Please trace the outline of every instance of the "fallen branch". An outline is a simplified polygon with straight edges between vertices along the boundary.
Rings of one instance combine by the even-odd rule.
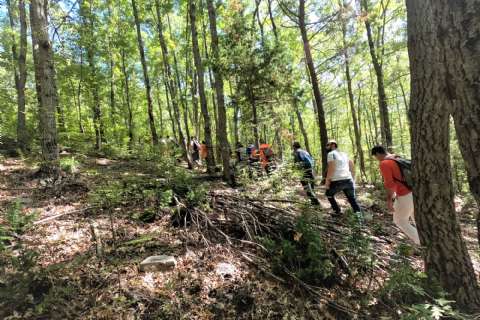
[[[94,206],[91,206],[80,209],[77,209],[61,213],[42,219],[34,222],[33,225],[40,225],[63,216],[70,215],[70,214],[84,212],[90,209],[95,208]]]

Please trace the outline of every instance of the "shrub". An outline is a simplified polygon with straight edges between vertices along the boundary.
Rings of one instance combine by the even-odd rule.
[[[270,238],[264,238],[263,243],[269,252],[273,260],[273,272],[280,274],[285,273],[285,268],[291,271],[296,276],[303,281],[312,285],[323,285],[328,286],[333,284],[336,279],[335,266],[331,259],[329,249],[321,237],[318,231],[306,216],[303,216],[298,219],[293,237],[288,239],[282,238],[277,240]]]
[[[76,158],[72,156],[73,157],[69,157],[61,158],[60,161],[59,160],[61,170],[70,174],[75,173],[78,171],[79,164],[80,164],[78,160],[74,159]]]

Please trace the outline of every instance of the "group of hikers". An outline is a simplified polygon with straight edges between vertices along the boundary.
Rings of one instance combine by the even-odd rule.
[[[384,186],[387,191],[387,208],[393,215],[393,221],[414,243],[419,244],[419,238],[416,227],[411,223],[414,219],[414,211],[412,189],[404,172],[409,170],[410,162],[396,155],[390,153],[382,146],[375,146],[371,151],[371,155],[379,161],[379,169],[384,181]],[[334,140],[330,140],[326,146],[328,152],[327,157],[327,169],[324,176],[325,190],[325,195],[331,205],[333,217],[342,217],[342,211],[335,198],[338,193],[343,192],[355,215],[360,221],[364,221],[364,215],[356,197],[355,186],[355,176],[354,163],[345,152],[340,151],[338,143]],[[261,140],[258,144],[250,143],[245,146],[241,142],[236,143],[235,155],[236,165],[245,164],[248,168],[249,177],[252,177],[255,170],[259,175],[270,174],[276,167],[275,156],[271,145]],[[320,202],[315,193],[315,185],[314,160],[310,153],[302,148],[299,142],[292,143],[294,162],[302,172],[301,183],[312,205],[319,206]],[[188,143],[192,159],[196,164],[201,165],[207,157],[209,151],[204,140],[200,143],[197,138],[193,136]]]
[[[414,209],[411,185],[406,177],[406,173],[409,169],[410,163],[409,161],[393,154],[391,154],[382,146],[374,146],[371,151],[371,155],[379,161],[379,168],[384,182],[384,186],[387,191],[387,205],[388,209],[393,215],[393,222],[416,244],[420,244],[418,233],[416,228],[412,223],[414,220]],[[341,210],[335,198],[336,194],[343,191],[355,215],[361,220],[363,220],[363,215],[362,210],[357,201],[355,193],[355,175],[354,164],[345,152],[341,152],[336,141],[332,140],[327,143],[326,147],[328,151],[327,160],[327,170],[325,180],[325,194],[331,206],[333,211],[332,215],[337,217],[342,215]],[[294,161],[299,165],[303,172],[301,183],[305,190],[313,205],[319,205],[320,203],[314,192],[315,185],[314,164],[313,158],[306,150],[302,149],[299,142],[294,142],[292,147],[294,151]]]

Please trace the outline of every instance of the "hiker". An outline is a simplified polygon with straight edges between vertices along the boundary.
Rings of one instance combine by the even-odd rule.
[[[207,157],[208,153],[208,149],[205,141],[202,141],[201,145],[200,143],[199,154],[201,163],[205,161]]]
[[[387,206],[389,211],[393,213],[393,222],[416,244],[420,244],[418,233],[416,227],[411,224],[409,220],[411,217],[414,222],[414,205],[411,187],[406,179],[405,172],[410,166],[410,161],[406,160],[395,155],[387,152],[383,146],[376,146],[371,150],[371,154],[380,162],[380,169],[384,182],[384,186],[387,190]]]
[[[333,216],[341,216],[341,211],[335,199],[335,195],[342,190],[356,215],[361,215],[361,209],[356,200],[355,193],[354,178],[355,178],[353,161],[349,159],[348,155],[346,153],[338,151],[338,143],[334,140],[332,140],[327,143],[328,156],[327,154],[327,161],[328,165],[325,185],[326,189],[326,195],[334,211]]]
[[[196,137],[195,137],[191,139],[190,146],[192,150],[192,160],[197,163],[198,163],[199,159],[200,159],[199,156],[200,145]]]
[[[313,172],[314,165],[314,161],[310,154],[306,151],[302,149],[299,142],[294,142],[292,147],[294,151],[294,162],[299,166],[303,173],[303,175],[300,181],[309,198],[311,201],[312,205],[320,205],[319,201],[314,193],[315,181],[314,170]]]
[[[272,163],[274,159],[274,154],[272,149],[270,145],[264,141],[261,141],[259,148],[259,157],[261,164],[262,167],[268,175],[270,173],[272,169]]]
[[[246,148],[245,148],[241,142],[237,142],[236,147],[236,158],[237,162],[241,162],[248,156]]]

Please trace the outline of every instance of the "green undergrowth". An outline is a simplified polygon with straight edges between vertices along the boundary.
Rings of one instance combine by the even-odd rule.
[[[172,213],[177,204],[181,203],[188,207],[201,206],[206,202],[208,188],[203,184],[195,180],[193,174],[189,172],[185,169],[164,161],[145,163],[145,167],[149,169],[148,174],[125,174],[100,184],[93,189],[89,194],[89,203],[95,207],[99,207],[105,210],[111,210],[117,208],[129,208],[133,210],[130,213],[131,218],[145,222],[149,222],[154,221],[158,214],[167,213]]]
[[[394,256],[388,268],[389,272],[389,277],[377,293],[377,298],[385,305],[389,306],[391,310],[395,310],[401,320],[462,319],[468,319],[454,309],[454,301],[450,299],[435,279],[429,279],[425,273],[414,268],[409,259],[413,250],[411,246],[407,244],[400,244],[397,248]]]

